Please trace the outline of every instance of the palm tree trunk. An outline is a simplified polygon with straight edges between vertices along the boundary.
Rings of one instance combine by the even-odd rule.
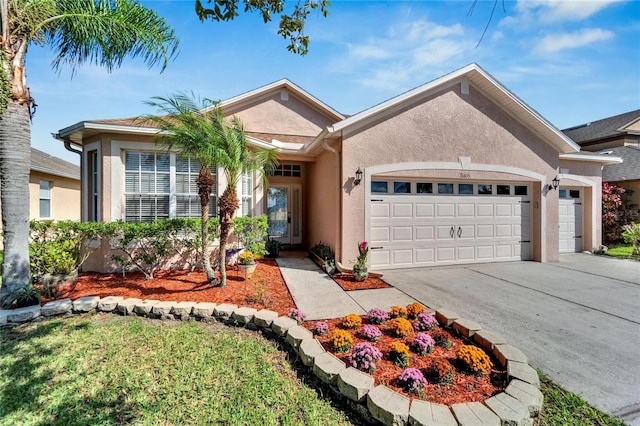
[[[28,105],[22,105],[15,101],[11,101],[4,112],[0,116],[0,195],[3,232],[4,255],[3,259],[2,284],[0,288],[0,304],[5,304],[13,293],[31,285],[28,243],[29,235],[29,185],[30,163],[30,114]]]
[[[211,175],[210,169],[206,166],[202,166],[196,179],[201,205],[201,249],[203,257],[203,265],[207,278],[208,283],[215,281],[215,275],[211,265],[211,249],[209,246],[209,232],[208,228],[209,212],[209,204],[212,187],[214,181]]]
[[[219,205],[220,231],[220,251],[219,255],[220,263],[220,286],[222,287],[226,286],[226,248],[229,237],[231,231],[236,210],[238,209],[239,205],[236,189],[234,186],[228,185],[220,198]]]

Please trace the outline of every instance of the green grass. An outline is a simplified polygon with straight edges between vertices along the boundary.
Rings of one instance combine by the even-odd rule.
[[[154,321],[106,314],[94,314],[9,327],[0,328],[0,425],[115,425],[120,424],[153,425],[213,424],[220,425],[344,425],[361,423],[341,409],[343,405],[323,396],[323,387],[315,387],[316,380],[296,370],[297,364],[288,361],[286,353],[278,349],[275,343],[247,330],[215,324]],[[536,425],[622,425],[624,424],[591,407],[579,397],[564,390],[540,373],[544,403],[542,413],[535,421]]]
[[[536,425],[555,426],[555,425],[570,426],[583,426],[594,425],[602,426],[607,425],[624,426],[624,423],[616,419],[589,405],[577,395],[567,391],[556,384],[547,376],[538,371],[541,381],[541,390],[544,396],[544,402],[542,412],[536,421]]]
[[[223,425],[340,425],[351,424],[347,415],[312,387],[305,384],[287,360],[287,354],[258,334],[217,324],[207,325],[200,323],[163,323],[111,315],[97,314],[0,329],[0,425],[110,425],[125,424],[154,425],[214,424]]]
[[[606,255],[614,257],[627,259],[632,257],[632,250],[633,248],[631,244],[626,245],[618,245],[609,247],[606,253]]]

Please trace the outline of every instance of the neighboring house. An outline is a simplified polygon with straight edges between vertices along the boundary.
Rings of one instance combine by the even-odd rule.
[[[476,64],[472,64],[352,116],[344,116],[286,79],[223,101],[221,107],[227,116],[236,115],[243,121],[252,145],[279,149],[281,164],[264,188],[254,189],[254,181],[248,175],[238,189],[243,202],[238,214],[268,214],[270,233],[284,243],[309,247],[320,240],[334,247],[338,261],[347,266],[356,259],[358,242],[367,240],[371,246],[370,267],[375,270],[451,264],[516,260],[557,261],[561,251],[590,250],[601,243],[601,165],[621,161],[613,156],[582,153],[577,145]],[[197,214],[197,192],[191,183],[197,171],[193,162],[159,150],[152,141],[157,129],[137,125],[131,120],[97,120],[80,122],[60,130],[57,138],[83,149],[82,220],[139,220]],[[217,172],[217,194],[225,188],[224,175]],[[114,269],[108,262],[91,268]]]
[[[630,199],[633,204],[640,205],[640,109],[636,110],[566,129],[562,131],[585,150],[622,158],[622,163],[605,165],[602,174],[602,180],[633,191]]]
[[[80,167],[74,164],[33,148],[31,148],[31,162],[29,186],[30,206],[30,219],[80,220]]]

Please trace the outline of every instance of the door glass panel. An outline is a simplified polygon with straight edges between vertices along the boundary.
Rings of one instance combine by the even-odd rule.
[[[267,205],[268,227],[268,235],[281,238],[288,236],[288,197],[287,188],[283,187],[267,187]]]
[[[292,193],[293,198],[292,213],[292,237],[299,237],[301,232],[300,231],[300,219],[299,221],[300,215],[300,190],[297,188],[293,188]]]

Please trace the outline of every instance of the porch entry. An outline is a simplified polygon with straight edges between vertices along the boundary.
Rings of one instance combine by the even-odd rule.
[[[267,187],[266,196],[266,211],[268,219],[268,235],[273,239],[285,244],[302,244],[301,184],[272,184]]]

